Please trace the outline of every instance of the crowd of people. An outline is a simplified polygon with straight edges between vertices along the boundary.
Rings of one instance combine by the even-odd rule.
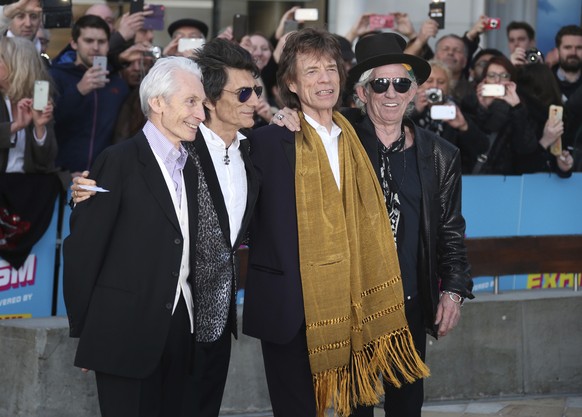
[[[236,297],[239,272],[237,248],[245,241],[250,247],[242,332],[260,339],[271,403],[276,417],[322,417],[331,406],[342,416],[369,416],[384,392],[386,416],[420,417],[424,391],[426,337],[444,337],[458,325],[464,300],[474,298],[464,239],[465,222],[461,212],[461,175],[551,172],[565,178],[582,167],[577,143],[582,140],[582,27],[565,25],[557,34],[553,66],[535,48],[535,30],[523,21],[506,26],[511,56],[478,46],[490,19],[483,15],[464,35],[441,34],[436,21],[428,18],[417,33],[407,13],[394,13],[394,31],[370,30],[370,14],[363,14],[344,37],[314,28],[285,31],[297,8],[285,12],[272,38],[256,32],[235,40],[230,26],[210,40],[208,24],[193,18],[178,19],[167,27],[171,40],[163,49],[152,46],[153,32],[142,27],[149,8],[116,18],[106,4],[94,5],[73,24],[70,44],[52,60],[41,54],[40,7],[37,0],[21,0],[0,9],[0,22],[9,28],[0,42],[0,88],[5,104],[0,112],[0,165],[6,173],[48,173],[65,170],[74,178],[71,232],[64,245],[64,294],[72,337],[80,337],[75,365],[95,372],[100,406],[104,416],[218,416],[230,361],[231,336],[237,337]],[[35,108],[32,98],[35,80],[49,80],[51,95],[43,109]],[[185,39],[203,41],[194,48],[183,48]],[[107,57],[107,65],[95,65],[99,57]],[[428,40],[438,37],[433,52]]]
[[[406,13],[394,12],[394,30],[407,40],[406,52],[430,60],[435,74],[414,98],[412,112],[407,115],[416,123],[440,135],[461,149],[463,174],[497,174],[506,175],[553,171],[563,177],[582,169],[582,153],[579,143],[582,135],[578,103],[581,99],[582,29],[572,24],[561,28],[556,35],[556,48],[545,56],[536,48],[535,31],[527,22],[512,21],[506,27],[509,56],[496,49],[482,49],[480,37],[488,27],[489,18],[483,15],[462,35],[441,33],[436,21],[428,18],[417,31]],[[192,57],[196,51],[179,48],[180,39],[198,39],[204,42],[209,38],[209,27],[205,22],[192,18],[182,18],[167,26],[171,41],[163,49],[153,45],[153,30],[143,28],[144,19],[152,12],[125,13],[117,19],[106,4],[97,4],[88,8],[84,16],[74,23],[70,44],[52,60],[45,54],[51,33],[41,27],[41,9],[37,0],[20,0],[1,9],[0,24],[7,37],[27,38],[41,55],[51,76],[52,117],[58,148],[52,167],[43,168],[69,171],[74,177],[90,168],[96,157],[105,147],[131,136],[141,129],[146,120],[139,112],[138,89],[140,82],[158,57],[178,55]],[[256,32],[243,37],[238,43],[250,53],[260,72],[259,83],[265,90],[254,110],[254,128],[268,125],[276,111],[284,106],[277,84],[276,75],[286,37],[286,22],[293,21],[296,6],[284,13],[272,37]],[[362,14],[344,36],[336,35],[342,46],[343,63],[348,71],[355,62],[353,47],[357,41],[379,31],[370,29],[370,14]],[[351,85],[342,91],[342,106],[357,107]],[[108,67],[101,70],[92,66],[93,56],[108,56]],[[234,42],[232,28],[228,27],[216,36]],[[562,107],[562,118],[550,118],[550,105]],[[41,149],[49,157],[55,148],[47,146]],[[428,44],[432,37],[436,39],[434,52]]]

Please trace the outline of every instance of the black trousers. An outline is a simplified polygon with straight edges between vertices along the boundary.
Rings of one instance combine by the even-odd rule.
[[[194,390],[193,393],[196,397],[196,410],[188,415],[191,417],[218,417],[226,383],[231,352],[231,338],[230,325],[227,323],[226,327],[219,339],[214,342],[195,342],[195,357],[193,379]]]
[[[144,379],[136,379],[96,372],[96,378],[100,409],[103,417],[187,417],[183,413],[183,403],[194,401],[194,391],[193,380],[189,374],[193,339],[190,330],[190,324],[185,302],[182,297],[172,317],[171,326],[160,362],[156,367],[153,373]]]
[[[262,341],[262,347],[267,383],[274,417],[315,417],[316,413],[315,397],[310,366],[308,357],[305,325],[299,331],[299,332],[291,342],[283,345]]]
[[[399,389],[389,384],[384,383],[385,395],[384,409],[386,417],[421,417],[421,410],[424,399],[424,394],[423,379],[419,379],[413,383],[404,383]],[[415,346],[424,362],[426,354],[426,335],[424,327],[422,309],[420,304],[419,295],[409,300],[405,300],[405,313]],[[374,407],[370,406],[366,407],[360,406],[352,413],[352,417],[373,417],[374,413]]]

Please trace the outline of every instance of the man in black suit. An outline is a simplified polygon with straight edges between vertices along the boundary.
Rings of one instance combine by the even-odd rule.
[[[143,131],[132,138],[103,152],[94,165],[93,178],[109,192],[100,193],[89,201],[78,205],[71,216],[71,234],[64,242],[64,294],[70,325],[70,336],[80,338],[75,361],[76,366],[95,371],[101,412],[106,417],[182,416],[183,404],[194,396],[190,371],[195,308],[191,289],[194,277],[198,214],[198,176],[195,167],[181,143],[194,141],[200,123],[205,119],[202,102],[206,99],[198,66],[186,58],[172,57],[159,60],[144,79],[140,89],[142,108],[148,119]]]
[[[238,269],[237,249],[240,245],[249,222],[258,193],[258,184],[250,161],[248,139],[238,130],[252,127],[254,123],[253,117],[262,91],[257,82],[259,71],[248,52],[239,46],[223,39],[215,38],[207,43],[198,53],[196,60],[202,71],[207,100],[205,101],[206,121],[201,124],[195,141],[185,145],[198,171],[200,185],[198,190],[199,212],[199,225],[196,261],[195,298],[196,306],[196,332],[194,377],[198,408],[192,415],[199,417],[218,417],[228,372],[231,348],[231,334],[237,337],[237,319],[236,300]]]

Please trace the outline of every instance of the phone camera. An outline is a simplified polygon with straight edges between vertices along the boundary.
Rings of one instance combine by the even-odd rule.
[[[535,63],[543,62],[543,54],[536,48],[532,48],[528,50],[527,50],[525,54],[526,56],[526,63],[532,64]]]
[[[157,59],[161,58],[162,54],[162,50],[161,47],[157,46],[151,46],[145,53],[145,55],[150,56],[157,60]]]
[[[426,90],[426,96],[429,103],[433,104],[438,103],[442,103],[443,101],[443,93],[441,89],[437,88],[430,88]]]

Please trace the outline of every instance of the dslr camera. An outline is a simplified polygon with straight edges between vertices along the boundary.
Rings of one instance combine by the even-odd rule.
[[[443,102],[443,92],[441,89],[437,88],[428,88],[425,93],[428,101],[428,102],[432,104],[441,103]]]
[[[528,49],[525,53],[526,57],[526,63],[529,64],[537,63],[542,62],[543,64],[543,55],[541,51],[540,51],[536,48],[530,48],[532,49]]]

